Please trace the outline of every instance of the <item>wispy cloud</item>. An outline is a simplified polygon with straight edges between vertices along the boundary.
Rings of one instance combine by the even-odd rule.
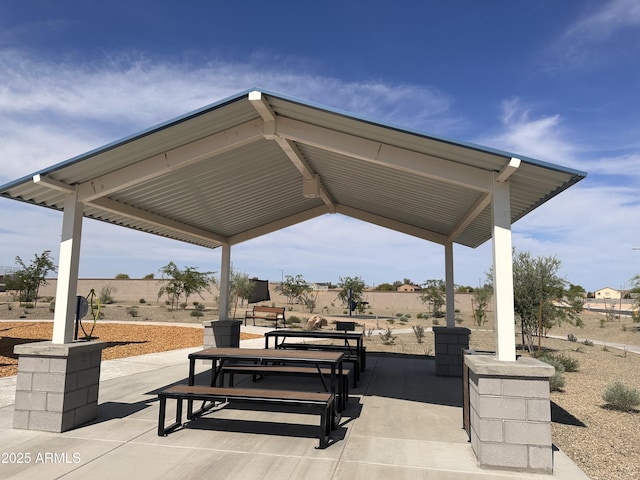
[[[626,30],[636,29],[635,38],[640,31],[640,4],[635,0],[612,0],[605,2],[595,2],[596,10],[588,11],[574,23],[568,27],[562,35],[552,43],[552,55],[555,59],[555,68],[591,68],[618,61],[622,59],[635,59],[635,50],[626,48],[610,48]],[[624,39],[619,46],[625,47]]]
[[[513,152],[526,152],[527,156],[554,163],[578,168],[576,152],[576,146],[567,140],[568,133],[565,128],[560,114],[544,114],[537,116],[533,114],[531,108],[525,105],[521,99],[515,97],[502,101],[501,129],[496,133],[478,138],[480,143]]]
[[[157,62],[136,54],[124,54],[105,58],[92,64],[50,62],[43,59],[33,59],[17,49],[0,52],[0,155],[8,165],[0,174],[0,182],[19,177],[190,111],[255,86],[316,102],[379,120],[425,130],[438,126],[439,132],[456,123],[450,112],[451,98],[436,89],[412,85],[393,85],[374,81],[348,82],[301,72],[294,74],[274,68],[270,70],[252,65],[211,62],[194,65],[188,62]]]

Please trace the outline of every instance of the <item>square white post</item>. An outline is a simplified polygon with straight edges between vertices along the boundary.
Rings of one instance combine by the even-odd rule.
[[[230,256],[231,258],[230,245],[228,244],[223,244],[222,246],[220,282],[219,297],[219,320],[228,320],[229,304],[230,268],[231,263]]]
[[[446,304],[446,322],[447,328],[455,328],[455,301],[454,297],[455,293],[454,276],[453,244],[454,243],[448,241],[445,245],[445,260]]]
[[[503,182],[493,181],[492,207],[493,219],[493,259],[494,293],[496,324],[495,328],[496,334],[496,356],[499,361],[516,361],[515,342],[515,317],[514,312],[513,289],[512,245],[511,232],[510,189],[508,181]]]
[[[63,344],[72,342],[74,338],[74,331],[76,308],[77,287],[83,212],[83,204],[77,201],[77,196],[75,192],[66,194],[65,198],[57,283],[52,342],[54,344]]]

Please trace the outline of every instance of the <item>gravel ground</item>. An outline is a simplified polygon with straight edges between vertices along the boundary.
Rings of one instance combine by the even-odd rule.
[[[562,392],[552,392],[553,442],[565,452],[594,480],[636,480],[640,478],[640,411],[622,412],[608,409],[601,398],[602,393],[609,382],[618,381],[640,389],[640,355],[600,345],[591,346],[546,337],[542,341],[543,348],[572,357],[579,361],[579,372],[565,373],[566,385]],[[139,324],[98,323],[95,334],[112,345],[103,352],[103,359],[121,358],[128,356],[202,345],[202,319],[190,316],[189,312],[170,312],[160,306],[139,306]],[[51,338],[52,324],[33,320],[51,319],[52,315],[42,306],[25,314],[23,310],[0,304],[0,376],[15,375],[17,360],[13,354],[13,346],[19,343]],[[366,344],[369,352],[381,351],[432,356],[433,352],[433,335],[427,331],[423,342],[419,344],[414,333],[392,333],[418,324],[431,327],[431,321],[412,319],[390,323],[385,319],[371,319],[357,319],[366,334]],[[640,346],[640,328],[626,320],[606,322],[601,327],[600,316],[588,313],[583,316],[587,326],[581,329],[566,325],[554,328],[550,334],[566,336],[570,332],[582,338]],[[493,350],[495,345],[492,324],[472,332],[470,347],[481,350]],[[111,321],[133,320],[126,312],[126,305],[107,306],[107,319]],[[386,345],[382,336],[371,332],[374,327],[390,328],[394,341]],[[194,327],[159,326],[148,324],[150,320],[157,322],[192,322]],[[461,313],[460,325],[474,328],[468,315]],[[27,316],[17,323],[20,316]]]

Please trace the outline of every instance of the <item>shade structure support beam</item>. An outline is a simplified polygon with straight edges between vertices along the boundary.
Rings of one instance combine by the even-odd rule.
[[[335,202],[323,185],[320,178],[306,160],[295,143],[278,134],[277,127],[278,118],[276,114],[272,109],[267,100],[260,91],[251,91],[248,96],[249,101],[260,115],[264,123],[263,130],[265,139],[275,141],[302,175],[303,181],[303,195],[308,198],[320,198],[329,208],[331,213],[335,213]]]
[[[76,192],[66,194],[64,203],[62,232],[60,248],[57,284],[52,343],[57,344],[71,343],[74,339],[74,334],[77,288],[83,213],[83,204],[79,202]]]
[[[219,293],[219,320],[228,320],[229,306],[230,281],[231,271],[231,245],[227,243],[222,245],[221,258],[221,267]]]
[[[499,361],[516,361],[515,342],[515,319],[514,310],[513,287],[512,245],[510,199],[510,182],[500,182],[496,180],[493,184],[492,214],[493,218],[492,234],[494,285],[494,308],[496,319],[496,356]]]
[[[455,327],[455,300],[454,267],[453,242],[448,242],[444,244],[445,250],[445,284],[446,306],[446,324],[449,329]]]

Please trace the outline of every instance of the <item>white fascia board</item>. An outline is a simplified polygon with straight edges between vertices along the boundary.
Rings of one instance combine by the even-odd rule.
[[[283,218],[277,220],[229,237],[228,241],[230,245],[234,245],[240,243],[283,229],[291,226],[317,217],[328,213],[332,213],[331,209],[325,205],[321,205],[305,211]]]
[[[447,236],[411,225],[395,220],[341,204],[336,205],[336,213],[338,213],[380,226],[409,235],[425,240],[444,245],[447,241]]]
[[[225,237],[176,221],[112,200],[106,198],[94,199],[90,204],[96,207],[113,213],[120,214],[130,219],[142,221],[168,229],[180,233],[206,241],[208,243],[216,243],[223,244],[228,242]]]
[[[262,122],[259,118],[249,122],[159,154],[102,176],[80,184],[78,192],[80,201],[89,202],[97,198],[107,196],[115,192],[207,159],[224,152],[263,138],[262,133]]]
[[[277,125],[278,134],[296,142],[313,146],[342,155],[356,158],[407,173],[487,193],[491,192],[493,177],[493,172],[405,149],[362,138],[287,118],[279,118]]]

